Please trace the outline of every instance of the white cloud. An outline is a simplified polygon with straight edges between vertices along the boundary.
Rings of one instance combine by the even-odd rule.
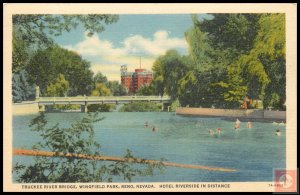
[[[127,54],[133,54],[131,55],[143,53],[142,54],[155,56],[162,55],[169,49],[185,49],[187,48],[187,44],[185,40],[183,39],[176,38],[172,38],[168,37],[168,31],[164,31],[160,30],[162,31],[158,31],[153,35],[153,39],[147,39],[140,35],[136,35],[131,37],[126,38],[124,41],[124,48]]]
[[[95,35],[91,37],[88,37],[86,33],[85,35],[85,39],[81,42],[80,42],[73,46],[68,45],[66,46],[62,46],[68,49],[73,50],[79,53],[80,55],[85,56],[96,56],[115,55],[123,55],[125,54],[123,50],[118,48],[114,48],[112,42],[105,40],[100,40],[98,36]]]
[[[155,60],[159,55],[163,55],[167,50],[172,49],[176,49],[187,50],[187,44],[185,39],[170,37],[168,31],[161,30],[154,33],[152,38],[146,38],[140,35],[133,35],[124,39],[121,47],[115,47],[111,41],[107,40],[102,40],[96,35],[89,37],[85,34],[84,40],[80,42],[75,45],[66,45],[62,47],[75,51],[81,55],[85,58],[92,59],[97,59],[96,61],[90,60],[92,64],[91,69],[95,72],[100,71],[107,76],[109,80],[119,80],[120,75],[119,73],[120,69],[120,65],[127,64],[129,68],[129,71],[134,71],[134,68],[139,68],[139,56],[142,56],[142,68],[151,69],[152,65]]]

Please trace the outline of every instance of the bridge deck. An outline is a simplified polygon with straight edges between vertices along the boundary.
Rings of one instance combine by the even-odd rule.
[[[88,96],[84,97],[80,96],[82,97],[41,97],[35,100],[40,104],[44,105],[55,104],[89,104],[110,103],[125,103],[137,101],[138,101],[161,102],[166,103],[170,102],[170,97],[166,96],[161,96],[163,97],[157,96],[104,96],[98,97]]]

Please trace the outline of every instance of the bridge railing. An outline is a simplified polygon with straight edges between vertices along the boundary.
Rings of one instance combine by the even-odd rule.
[[[171,97],[167,96],[76,96],[74,97],[40,97],[36,100],[39,101],[103,101],[110,100],[114,101],[123,100],[129,100],[127,101],[134,100],[146,100],[159,101],[157,100],[169,101]]]

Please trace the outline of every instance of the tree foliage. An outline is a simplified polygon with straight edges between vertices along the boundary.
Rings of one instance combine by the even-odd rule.
[[[57,36],[61,35],[64,31],[68,32],[75,28],[81,24],[88,32],[89,37],[95,33],[99,33],[105,30],[105,24],[110,24],[115,22],[119,19],[117,15],[96,14],[78,15],[64,15],[30,14],[20,14],[16,15],[13,15],[13,30],[19,32],[21,39],[30,44],[35,44],[41,46],[48,46],[52,44],[53,42],[50,35]]]
[[[207,33],[203,31],[199,21],[197,19],[196,15],[192,15],[193,26],[187,31],[185,33],[185,37],[189,47],[189,57],[184,60],[190,65],[190,67],[198,71],[202,72],[207,70],[211,68],[212,63],[212,59],[211,59],[213,52],[214,54],[213,49],[209,43],[208,38],[208,33]]]
[[[127,92],[126,88],[117,81],[108,81],[106,85],[107,85],[107,86],[110,90],[113,95],[116,96],[123,96],[127,94]]]
[[[13,32],[12,47],[12,72],[15,73],[19,73],[22,69],[23,71],[25,67],[28,63],[31,56],[31,50],[28,43],[27,43],[17,35],[17,32]]]
[[[51,97],[62,97],[66,96],[69,86],[69,82],[65,80],[65,78],[63,74],[59,74],[58,78],[57,78],[55,83],[53,83],[48,86],[47,87],[46,92],[46,96]]]
[[[114,104],[89,104],[91,105],[87,105],[88,112],[109,112],[116,108],[116,105]]]
[[[257,22],[261,14],[243,14],[237,13],[239,14],[211,14],[215,17],[211,20],[205,20],[197,25],[202,27],[203,31],[208,33],[209,38],[211,45],[216,48],[226,49],[230,49],[232,52],[245,53],[252,48],[254,38],[256,37],[258,26]]]
[[[153,65],[154,77],[154,88],[156,92],[167,93],[172,97],[172,100],[178,99],[182,106],[208,107],[235,108],[239,107],[245,96],[254,99],[262,99],[265,108],[269,106],[280,109],[284,109],[286,83],[285,68],[285,14],[243,14],[240,13],[236,14],[212,14],[214,18],[202,21],[198,20],[197,15],[192,15],[193,26],[184,33],[189,46],[189,54],[183,57],[174,51],[168,51],[165,55],[158,57]]]
[[[161,110],[161,104],[157,103],[149,102],[133,102],[131,103],[126,104],[118,111],[121,112],[160,112]]]
[[[93,79],[94,83],[102,83],[106,85],[107,85],[108,82],[107,77],[100,72],[98,72],[94,75]]]
[[[28,73],[24,70],[22,70],[18,73],[13,73],[12,91],[13,101],[14,102],[18,102],[27,100],[31,100],[35,99],[35,86],[30,84],[28,81]]]
[[[152,83],[149,85],[144,85],[140,87],[136,94],[139,95],[143,96],[147,96],[154,95],[155,94],[154,89],[154,87]]]
[[[183,61],[182,57],[177,51],[173,50],[168,50],[165,55],[159,57],[154,63],[153,67],[153,71],[155,71],[154,81],[159,82],[163,85],[161,87],[156,89],[157,90],[163,95],[165,91],[173,100],[178,96],[178,92],[179,82],[178,78],[180,78],[184,75],[186,70],[184,61]]]
[[[105,84],[101,83],[96,83],[95,89],[92,91],[91,95],[94,96],[110,96],[112,95],[110,90],[109,89]]]
[[[52,157],[34,157],[34,162],[29,165],[25,165],[18,163],[15,164],[13,168],[17,175],[17,181],[21,183],[36,183],[89,182],[111,182],[117,178],[121,178],[125,181],[131,181],[134,176],[142,176],[153,175],[157,169],[163,170],[163,165],[160,163],[150,164],[139,167],[134,166],[132,159],[136,159],[128,149],[123,157],[128,160],[124,162],[103,162],[91,159],[91,160],[76,158],[76,155],[84,154],[93,156],[97,156],[101,155],[100,150],[100,144],[94,140],[94,133],[93,123],[101,121],[104,117],[99,117],[97,113],[89,114],[80,121],[78,121],[68,127],[62,127],[58,124],[51,127],[47,126],[48,121],[43,113],[32,120],[30,125],[33,131],[36,131],[41,136],[43,141],[37,143],[33,148],[35,150],[48,150],[58,154]],[[68,154],[73,153],[75,156],[70,157],[63,157],[58,155],[59,153]]]
[[[92,88],[93,84],[92,78],[93,74],[89,68],[91,64],[85,60],[75,52],[64,49],[56,45],[43,50],[38,50],[32,58],[26,67],[27,72],[29,72],[29,78],[31,83],[35,83],[40,88],[42,95],[45,95],[48,86],[55,81],[59,74],[63,74],[65,78],[69,83],[68,96],[73,96],[80,95],[89,94]]]
[[[247,95],[248,95],[254,98],[261,98],[265,108],[269,106],[282,109],[285,99],[286,79],[285,62],[285,18],[284,14],[263,14],[258,21],[259,28],[256,36],[253,42],[253,46],[249,53],[241,55],[239,59],[234,63],[232,64],[232,68],[236,67],[240,67],[238,72],[236,72],[244,81],[243,85],[247,86]],[[276,102],[272,97],[278,97]]]

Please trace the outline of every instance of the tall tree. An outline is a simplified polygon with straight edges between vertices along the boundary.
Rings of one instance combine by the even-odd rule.
[[[213,52],[213,48],[210,46],[208,38],[208,33],[207,33],[203,31],[201,25],[200,27],[200,22],[197,17],[197,15],[192,15],[193,26],[187,31],[185,33],[185,37],[189,47],[189,58],[184,59],[190,66],[192,68],[199,71],[205,71],[211,68],[212,63],[210,62],[212,61],[211,56]]]
[[[228,63],[224,59],[224,52],[222,52],[211,43],[210,39],[208,32],[203,32],[201,24],[196,15],[192,15],[193,26],[185,33],[186,39],[188,43],[189,47],[189,55],[182,58],[188,68],[185,75],[179,81],[179,100],[181,105],[186,106],[184,105],[194,106],[199,107],[197,106],[209,107],[213,105],[219,104],[220,98],[220,94],[216,89],[215,83],[220,81],[224,75],[226,63]]]
[[[35,98],[35,87],[28,82],[28,74],[25,70],[21,70],[19,73],[13,73],[12,91],[13,101],[14,102],[18,102],[28,100],[34,100]]]
[[[218,89],[219,95],[223,97],[223,106],[228,107],[239,107],[240,102],[250,91],[247,84],[249,76],[244,74],[243,67],[239,62],[242,56],[247,54],[251,51],[258,33],[259,26],[258,22],[262,14],[213,14],[214,18],[211,20],[204,20],[200,25],[204,31],[208,33],[209,41],[214,49],[214,53],[212,56],[214,64],[222,64],[223,70],[227,72],[220,80],[211,84]],[[254,79],[251,83],[252,89],[257,83]],[[253,94],[253,89],[251,93]]]
[[[158,58],[153,65],[153,69],[155,73],[154,82],[156,91],[165,92],[169,93],[174,101],[177,97],[181,105],[200,106],[209,107],[213,105],[224,108],[238,108],[245,96],[257,99],[262,99],[265,107],[271,106],[277,108],[283,108],[285,100],[285,18],[284,14],[213,14],[214,18],[209,20],[199,21],[195,15],[192,16],[193,26],[185,33],[186,39],[189,45],[189,56],[180,56],[174,51],[168,51],[165,55]]]
[[[28,63],[31,56],[30,55],[30,48],[28,43],[24,41],[21,37],[17,35],[17,32],[13,32],[12,47],[12,72],[14,73],[18,73],[25,68],[25,67]]]
[[[92,78],[93,74],[89,67],[90,67],[90,63],[83,59],[76,53],[72,51],[69,51],[58,46],[55,45],[44,50],[38,50],[26,67],[27,72],[29,72],[29,76],[31,83],[34,83],[39,86],[43,96],[45,94],[47,86],[54,82],[59,74],[63,74],[65,78],[69,83],[68,96],[85,95],[89,94],[93,87],[93,83]]]
[[[153,69],[155,71],[155,75],[154,80],[157,81],[162,82],[163,87],[161,89],[160,88],[161,92],[165,92],[161,90],[164,88],[166,93],[174,100],[177,98],[178,94],[178,89],[179,85],[178,81],[184,76],[187,69],[181,55],[176,51],[174,50],[168,50],[165,55],[161,56],[154,62]]]
[[[248,94],[254,97],[263,99],[264,108],[271,106],[277,108],[283,108],[286,96],[286,70],[285,72],[286,64],[286,56],[285,27],[285,14],[263,14],[258,22],[259,24],[259,29],[252,48],[248,54],[242,55],[236,63],[243,68],[240,74],[244,77],[248,87]],[[255,88],[253,84],[256,84]]]
[[[204,20],[200,25],[203,31],[208,33],[211,43],[215,48],[225,49],[229,49],[233,52],[242,53],[247,53],[251,49],[253,45],[253,41],[256,36],[258,28],[258,23],[256,22],[260,19],[260,14],[243,14],[237,13],[239,14],[213,14],[214,18],[210,20]]]

